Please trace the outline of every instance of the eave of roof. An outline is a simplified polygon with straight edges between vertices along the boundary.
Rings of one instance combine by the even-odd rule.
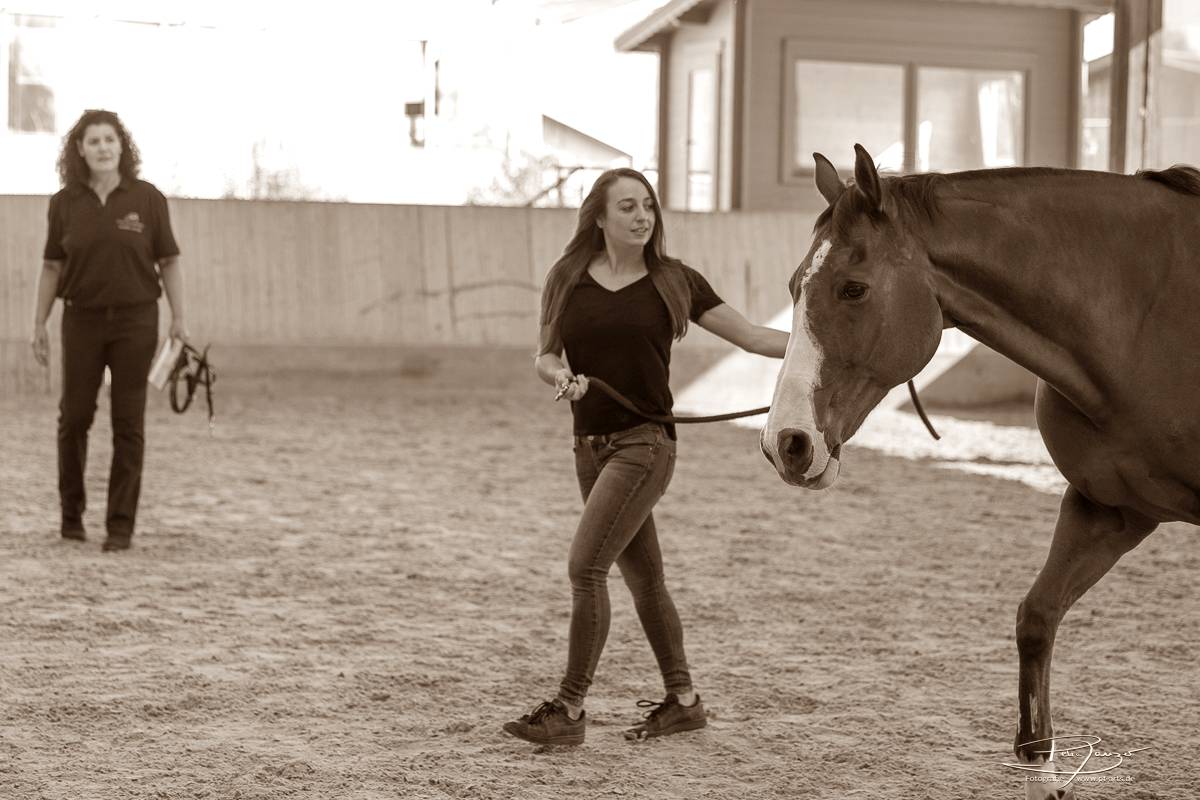
[[[704,0],[671,0],[616,38],[615,46],[618,51],[627,52],[640,49],[653,37],[676,24],[681,16]]]
[[[581,139],[611,152],[615,158],[632,159],[632,155],[609,143],[588,134],[554,117],[543,114],[543,126],[551,126],[560,128]]]
[[[614,43],[617,50],[623,52],[645,49],[646,44],[653,38],[678,24],[679,18],[705,0],[671,0],[616,38]],[[1075,10],[1096,13],[1105,13],[1113,10],[1116,0],[940,0],[941,2],[980,3]]]

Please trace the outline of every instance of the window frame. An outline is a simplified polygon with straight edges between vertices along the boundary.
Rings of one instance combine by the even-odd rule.
[[[684,155],[682,163],[683,181],[681,188],[683,193],[681,208],[686,211],[699,211],[692,206],[691,185],[691,175],[704,173],[692,170],[692,132],[691,125],[694,100],[692,78],[693,73],[699,70],[710,70],[712,77],[712,127],[710,132],[712,148],[710,207],[704,211],[713,212],[719,211],[721,195],[723,90],[724,78],[723,62],[724,46],[691,49],[683,54],[686,105],[684,111]]]
[[[1012,165],[1018,167],[1027,166],[1029,145],[1027,140],[1028,134],[1028,92],[1029,76],[1027,71],[1017,70],[1003,70],[986,67],[969,67],[932,65],[923,63],[911,65],[910,70],[913,77],[912,92],[914,126],[912,130],[914,134],[912,158],[914,162],[910,165],[906,162],[906,172],[916,172],[916,148],[919,138],[919,91],[920,85],[919,74],[922,69],[972,72],[979,73],[994,72],[1015,74],[1020,77],[1021,107],[1022,119],[1018,122],[1021,133],[1020,147],[1017,151],[1018,164]],[[985,166],[972,169],[985,169],[990,168]]]
[[[717,205],[716,180],[716,173],[718,158],[718,148],[717,133],[719,129],[719,121],[717,95],[719,89],[717,85],[718,73],[714,66],[695,65],[687,70],[687,119],[685,135],[684,181],[684,208],[689,211],[714,211]],[[694,79],[698,72],[709,72],[712,88],[709,98],[713,118],[708,133],[711,151],[708,155],[710,163],[708,171],[694,169],[694,157],[699,149],[695,145],[693,124],[697,101]],[[692,175],[709,175],[709,208],[693,208]]]
[[[1112,89],[1117,82],[1117,30],[1115,12],[1076,12],[1074,23],[1075,45],[1073,55],[1076,63],[1073,121],[1074,136],[1071,149],[1071,167],[1079,169],[1093,169],[1098,167],[1100,171],[1111,170],[1113,163],[1113,139],[1116,122],[1113,112],[1115,106]],[[1085,166],[1086,122],[1099,117],[1087,117],[1087,99],[1092,91],[1092,77],[1085,51],[1085,30],[1088,24],[1106,15],[1114,13],[1114,26],[1112,48],[1108,54],[1107,75],[1108,86],[1104,99],[1104,154],[1098,165]]]
[[[780,133],[779,164],[779,182],[786,186],[811,184],[814,174],[814,166],[793,166],[792,161],[798,133],[796,122],[797,105],[795,67],[797,61],[816,61],[899,66],[904,68],[903,128],[904,144],[903,167],[899,175],[915,172],[917,137],[917,76],[919,67],[1017,72],[1022,75],[1023,91],[1021,163],[1028,164],[1031,141],[1030,110],[1033,106],[1033,73],[1039,61],[1035,53],[1013,50],[934,48],[889,43],[837,42],[790,37],[784,40],[783,73],[781,106],[783,110]]]

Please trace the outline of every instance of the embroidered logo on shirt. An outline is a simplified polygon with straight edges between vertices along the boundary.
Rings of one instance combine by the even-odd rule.
[[[116,219],[116,225],[118,229],[138,233],[142,233],[145,227],[136,211],[131,211],[123,217]]]

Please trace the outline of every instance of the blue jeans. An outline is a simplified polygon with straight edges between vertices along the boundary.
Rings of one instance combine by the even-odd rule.
[[[583,705],[610,627],[610,605],[607,586],[608,573],[615,561],[631,593],[641,624],[655,654],[668,693],[688,692],[692,685],[684,650],[682,626],[665,584],[661,553],[651,510],[665,492],[675,469],[676,446],[658,423],[648,423],[611,434],[575,437],[576,470],[585,506],[570,551],[568,568],[573,600],[567,667],[558,696],[572,705]]]

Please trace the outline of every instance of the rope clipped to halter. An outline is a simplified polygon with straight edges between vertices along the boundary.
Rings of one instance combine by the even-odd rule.
[[[202,352],[185,343],[173,368],[168,379],[170,387],[170,403],[173,411],[182,414],[190,407],[199,386],[204,385],[208,414],[208,420],[210,435],[212,434],[214,413],[212,394],[212,386],[217,378],[208,361],[208,345]],[[186,393],[181,402],[178,396],[179,384],[184,383]]]
[[[702,423],[724,421],[763,414],[770,410],[770,405],[749,410],[715,415],[693,417],[651,414],[638,408],[628,399],[601,379],[594,377],[588,377],[589,385],[595,386],[628,411],[654,422],[677,424]],[[913,382],[909,379],[908,386],[915,409],[931,435],[936,440],[941,439],[922,408]]]
[[[940,436],[933,427],[930,421],[924,411],[915,388],[914,382],[910,379],[907,383],[914,407],[923,423],[934,440],[940,440]]]

